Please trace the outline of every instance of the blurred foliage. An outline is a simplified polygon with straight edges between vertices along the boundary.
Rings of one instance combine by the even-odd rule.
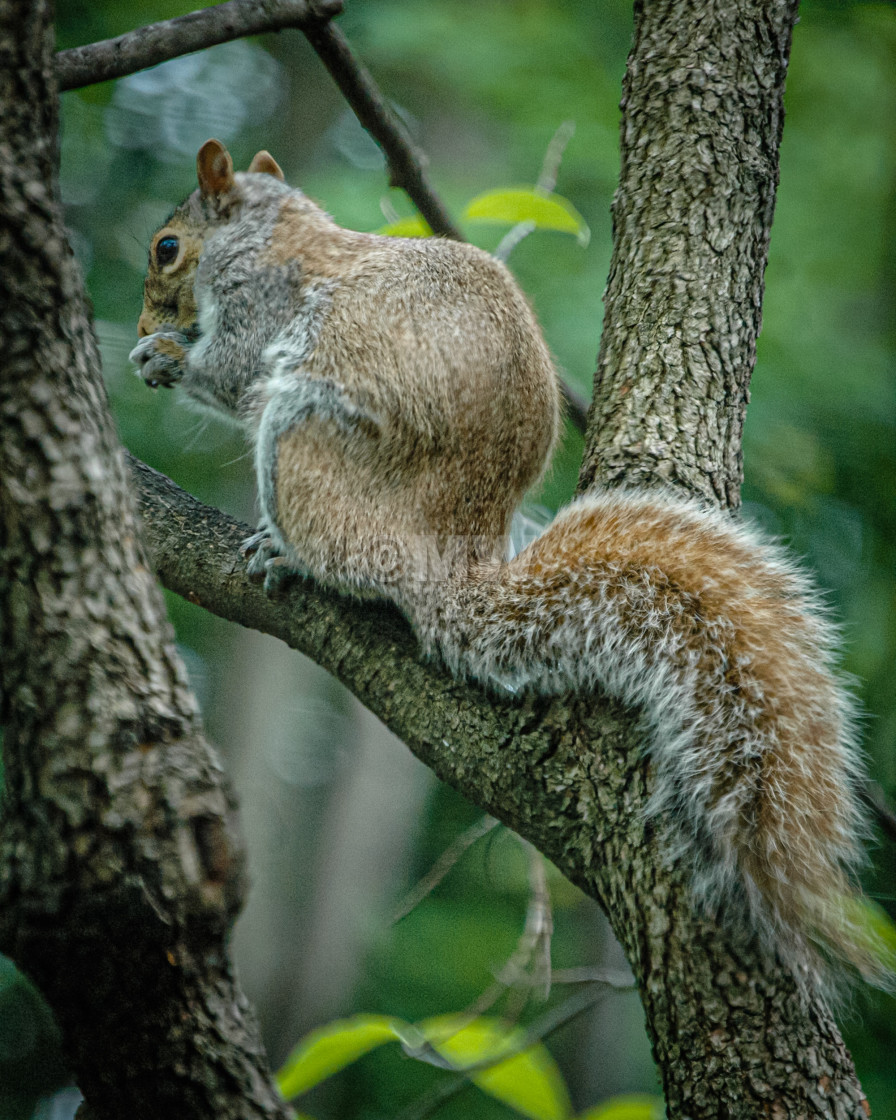
[[[890,4],[806,0],[795,36],[788,86],[780,187],[767,276],[764,321],[745,436],[745,509],[808,558],[842,622],[845,664],[868,711],[864,735],[872,773],[896,796],[896,380],[896,85],[896,20]],[[119,81],[64,95],[60,182],[74,244],[93,299],[110,397],[126,446],[207,502],[254,521],[251,466],[240,435],[189,411],[174,393],[148,393],[129,368],[149,236],[194,184],[193,153],[210,134],[227,142],[242,167],[259,147],[270,149],[288,174],[345,225],[369,230],[414,212],[401,193],[388,189],[381,159],[299,33],[233,44]],[[631,31],[630,0],[492,0],[349,0],[341,25],[432,160],[431,177],[455,214],[473,197],[536,181],[550,139],[564,120],[576,122],[555,186],[592,230],[587,250],[560,233],[538,232],[516,248],[509,262],[534,302],[565,377],[587,393],[595,360],[611,246],[610,203],[618,169],[618,100]],[[415,1022],[473,1004],[517,946],[529,897],[526,858],[506,832],[478,842],[419,907],[392,929],[383,915],[479,813],[451,790],[433,787],[395,865],[384,860],[379,902],[360,914],[354,980],[313,1023],[285,1010],[310,999],[297,965],[277,967],[277,952],[252,923],[240,963],[277,1062],[309,1028],[361,1008]],[[362,755],[350,704],[309,667],[280,685],[272,653],[197,609],[170,595],[168,605],[209,725],[235,775],[249,773],[248,753],[268,807],[263,854],[282,876],[276,902],[294,904],[298,919],[270,918],[306,951],[311,897],[333,905],[332,841],[347,830],[344,788]],[[580,1113],[618,1093],[656,1092],[639,1010],[632,996],[608,995],[604,1009],[547,1039]],[[35,1098],[60,1084],[59,1059],[51,1028],[27,983],[0,961],[0,1120],[27,1116]],[[376,1049],[312,1092],[306,1108],[314,1117],[384,1117],[431,1088],[438,1071],[386,1047]],[[891,1000],[858,993],[846,1033],[876,1120],[896,1120],[896,1031]],[[121,4],[107,0],[59,0],[59,45],[74,46],[189,10],[176,0]],[[595,908],[552,872],[555,969],[603,962],[608,949]],[[572,494],[582,442],[569,431],[538,500],[553,509]],[[896,885],[892,842],[878,845],[866,885],[892,915]],[[486,1094],[465,1094],[439,1108],[439,1117],[507,1117],[507,1107]],[[654,1099],[635,1096],[629,1112],[589,1110],[588,1117],[649,1116]],[[251,706],[239,689],[249,679],[284,698]],[[357,827],[362,849],[390,824],[388,814]],[[492,251],[504,231],[477,223],[472,235]],[[304,830],[291,857],[283,836],[295,822]],[[273,976],[268,997],[254,975],[263,965]],[[339,924],[324,928],[321,940],[340,941]],[[324,766],[322,736],[334,742]]]
[[[426,1115],[473,1085],[529,1120],[573,1120],[572,1104],[561,1071],[537,1034],[490,1016],[442,1015],[413,1024],[383,1015],[357,1015],[345,1020],[337,1020],[315,1030],[300,1042],[276,1077],[281,1093],[291,1101],[386,1043],[398,1042],[406,1056],[443,1071],[435,1081],[429,1094],[415,1101],[416,1115]],[[580,1120],[660,1120],[664,1114],[662,1099],[656,1095],[630,1094],[613,1098],[581,1115]]]
[[[665,1112],[661,1098],[642,1094],[629,1094],[614,1099],[587,1111],[580,1116],[578,1120],[663,1120]]]
[[[531,1120],[570,1120],[571,1106],[564,1081],[551,1055],[543,1045],[528,1038],[522,1030],[490,1017],[438,1016],[415,1025],[383,1016],[358,1015],[348,1020],[336,1021],[316,1030],[301,1042],[277,1076],[280,1090],[288,1100],[299,1096],[384,1043],[398,1041],[407,1056],[453,1073],[447,1085],[449,1091],[466,1089],[467,1081]],[[471,1071],[460,1079],[454,1071]]]

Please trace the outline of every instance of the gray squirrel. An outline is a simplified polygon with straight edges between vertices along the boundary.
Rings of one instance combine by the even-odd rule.
[[[782,551],[730,516],[670,494],[616,490],[578,499],[561,512],[544,533],[510,562],[504,558],[511,516],[549,461],[561,419],[557,374],[533,313],[505,266],[475,247],[447,240],[393,238],[344,230],[299,190],[288,187],[275,160],[262,151],[237,175],[225,146],[210,139],[197,154],[198,187],[152,238],[138,344],[130,356],[150,387],[180,385],[195,402],[242,425],[254,444],[261,522],[246,545],[251,573],[272,578],[283,566],[350,595],[390,599],[407,616],[425,653],[439,656],[454,675],[491,687],[554,694],[598,689],[642,709],[655,789],[649,811],[668,828],[673,852],[690,867],[696,902],[732,914],[802,972],[818,976],[829,955],[849,963],[874,982],[889,984],[889,975],[858,911],[854,882],[862,834],[852,701],[834,671],[835,634],[807,578]]]

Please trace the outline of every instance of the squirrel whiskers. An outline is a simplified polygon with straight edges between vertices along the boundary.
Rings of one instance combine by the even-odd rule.
[[[826,955],[842,958],[878,984],[892,980],[858,912],[853,873],[860,860],[859,772],[851,701],[834,670],[836,634],[807,578],[784,554],[731,517],[666,493],[613,491],[576,500],[515,560],[502,561],[512,513],[549,461],[559,425],[558,379],[533,313],[505,267],[471,246],[435,239],[395,239],[343,230],[302,193],[285,185],[278,165],[263,151],[238,175],[224,146],[209,140],[196,158],[199,186],[153,238],[134,360],[150,386],[180,384],[194,401],[242,424],[254,442],[261,524],[247,544],[250,571],[271,580],[283,570],[297,570],[348,594],[392,599],[410,620],[426,652],[439,655],[454,674],[491,686],[551,693],[602,691],[642,711],[653,774],[651,813],[671,839],[670,854],[690,868],[696,900],[762,937],[802,974],[821,975]]]

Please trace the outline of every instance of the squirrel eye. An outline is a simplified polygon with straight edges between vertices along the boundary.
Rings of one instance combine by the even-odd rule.
[[[156,263],[161,266],[167,265],[175,260],[178,254],[179,248],[179,239],[174,236],[166,236],[161,239],[156,246],[155,253]]]

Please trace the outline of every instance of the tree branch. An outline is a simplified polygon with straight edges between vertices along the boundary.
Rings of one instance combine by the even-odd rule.
[[[304,28],[306,36],[362,125],[383,150],[389,169],[390,185],[405,190],[435,234],[457,240],[464,239],[440,199],[429,183],[425,168],[428,161],[411,140],[403,123],[391,108],[364,65],[354,54],[341,30],[329,21]]]
[[[329,21],[342,9],[342,0],[278,0],[262,4],[257,0],[229,0],[225,3],[138,29],[117,38],[58,53],[57,68],[61,91],[122,76],[179,56],[240,37],[292,28],[302,29],[361,123],[383,150],[388,165],[391,185],[404,189],[436,235],[462,240],[462,236],[427,179],[425,159],[359,59],[354,54],[341,31]]]
[[[60,93],[95,83],[119,78],[189,53],[248,36],[294,28],[303,30],[310,25],[325,22],[342,11],[342,0],[225,0],[227,2],[171,19],[150,24],[115,38],[58,52],[56,56],[56,72]]]
[[[868,780],[862,790],[862,797],[866,804],[873,812],[878,825],[886,836],[892,841],[896,841],[896,812],[893,808],[880,785],[876,782]]]

